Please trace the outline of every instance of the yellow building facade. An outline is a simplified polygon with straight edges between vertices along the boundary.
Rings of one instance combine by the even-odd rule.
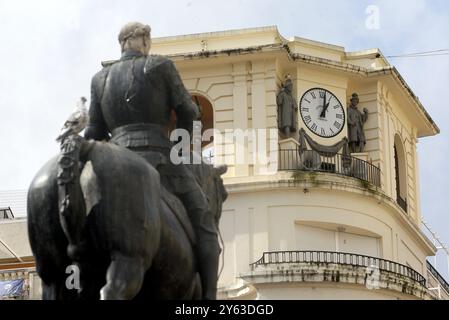
[[[289,138],[267,134],[266,143],[275,154],[276,170],[260,170],[266,163],[235,161],[242,149],[246,159],[252,159],[255,140],[214,139],[215,159],[230,166],[224,182],[230,194],[224,205],[220,228],[224,240],[223,269],[220,279],[221,298],[341,299],[433,299],[437,294],[428,288],[435,284],[436,279],[428,270],[426,258],[435,254],[436,248],[421,230],[421,219],[417,144],[419,138],[438,134],[439,130],[418,99],[398,72],[377,49],[348,53],[341,47],[299,38],[285,39],[275,27],[257,28],[153,39],[152,53],[167,55],[174,60],[186,87],[193,95],[205,98],[213,109],[213,127],[221,132],[256,129],[277,130],[278,115],[276,97],[286,76],[290,76],[294,85],[293,93],[298,103],[307,91],[314,88],[325,89],[336,97],[346,110],[352,93],[358,93],[360,100],[359,109],[368,108],[368,119],[364,126],[366,145],[364,152],[351,155],[351,163],[347,172],[337,170],[339,154],[331,158],[317,157],[318,165],[312,169],[290,164],[299,160],[297,153],[300,143],[298,133]],[[320,137],[309,129],[299,115],[296,124],[319,145],[331,146],[348,136],[346,122],[340,133],[331,138]],[[362,168],[362,175],[353,175],[355,163]],[[448,297],[448,292],[443,290],[443,296]]]

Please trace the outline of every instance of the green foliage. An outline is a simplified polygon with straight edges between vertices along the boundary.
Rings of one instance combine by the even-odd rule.
[[[318,178],[318,173],[313,171],[309,171],[301,170],[297,169],[299,170],[293,170],[292,173],[292,177],[295,182],[300,182],[302,181],[309,182],[314,186],[318,186],[322,183]]]

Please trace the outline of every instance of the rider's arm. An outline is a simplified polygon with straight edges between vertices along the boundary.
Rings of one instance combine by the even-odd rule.
[[[91,101],[89,111],[89,122],[84,134],[85,139],[104,140],[108,140],[109,136],[108,129],[104,120],[103,114],[101,109],[100,100],[98,94],[98,82],[101,82],[102,76],[101,72],[94,76],[91,83]]]
[[[166,65],[166,78],[167,84],[170,89],[170,99],[171,105],[174,109],[176,113],[177,119],[177,127],[185,129],[192,133],[193,121],[200,120],[200,112],[199,108],[193,101],[191,96],[184,86],[182,81],[176,68],[171,60],[167,60]]]

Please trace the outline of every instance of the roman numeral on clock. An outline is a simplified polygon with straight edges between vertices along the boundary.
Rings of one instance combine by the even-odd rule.
[[[308,115],[304,117],[304,121],[307,125],[308,124],[312,121],[311,116]]]
[[[309,112],[309,108],[303,107],[301,109],[302,112]]]
[[[319,91],[320,98],[323,99],[325,95],[325,92],[323,91]]]
[[[327,134],[326,133],[324,129],[322,127],[321,129],[321,133],[323,136]]]
[[[311,95],[313,98],[314,99],[316,99],[316,96],[315,91],[314,93],[312,90]]]
[[[343,115],[341,114],[336,114],[336,118],[339,119],[343,119]]]
[[[334,125],[337,129],[340,129],[342,125],[340,124],[342,123],[340,123],[336,121],[335,120]]]
[[[317,126],[314,122],[311,127],[312,130],[316,132],[318,127]]]

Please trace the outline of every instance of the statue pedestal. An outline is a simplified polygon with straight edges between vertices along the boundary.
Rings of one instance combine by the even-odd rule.
[[[299,142],[293,138],[287,138],[289,139],[284,139],[279,141],[279,150],[289,150],[299,148]]]
[[[298,169],[299,163],[299,156],[298,151],[300,146],[298,141],[293,138],[290,138],[279,141],[279,160],[278,169],[285,170],[293,170]]]

